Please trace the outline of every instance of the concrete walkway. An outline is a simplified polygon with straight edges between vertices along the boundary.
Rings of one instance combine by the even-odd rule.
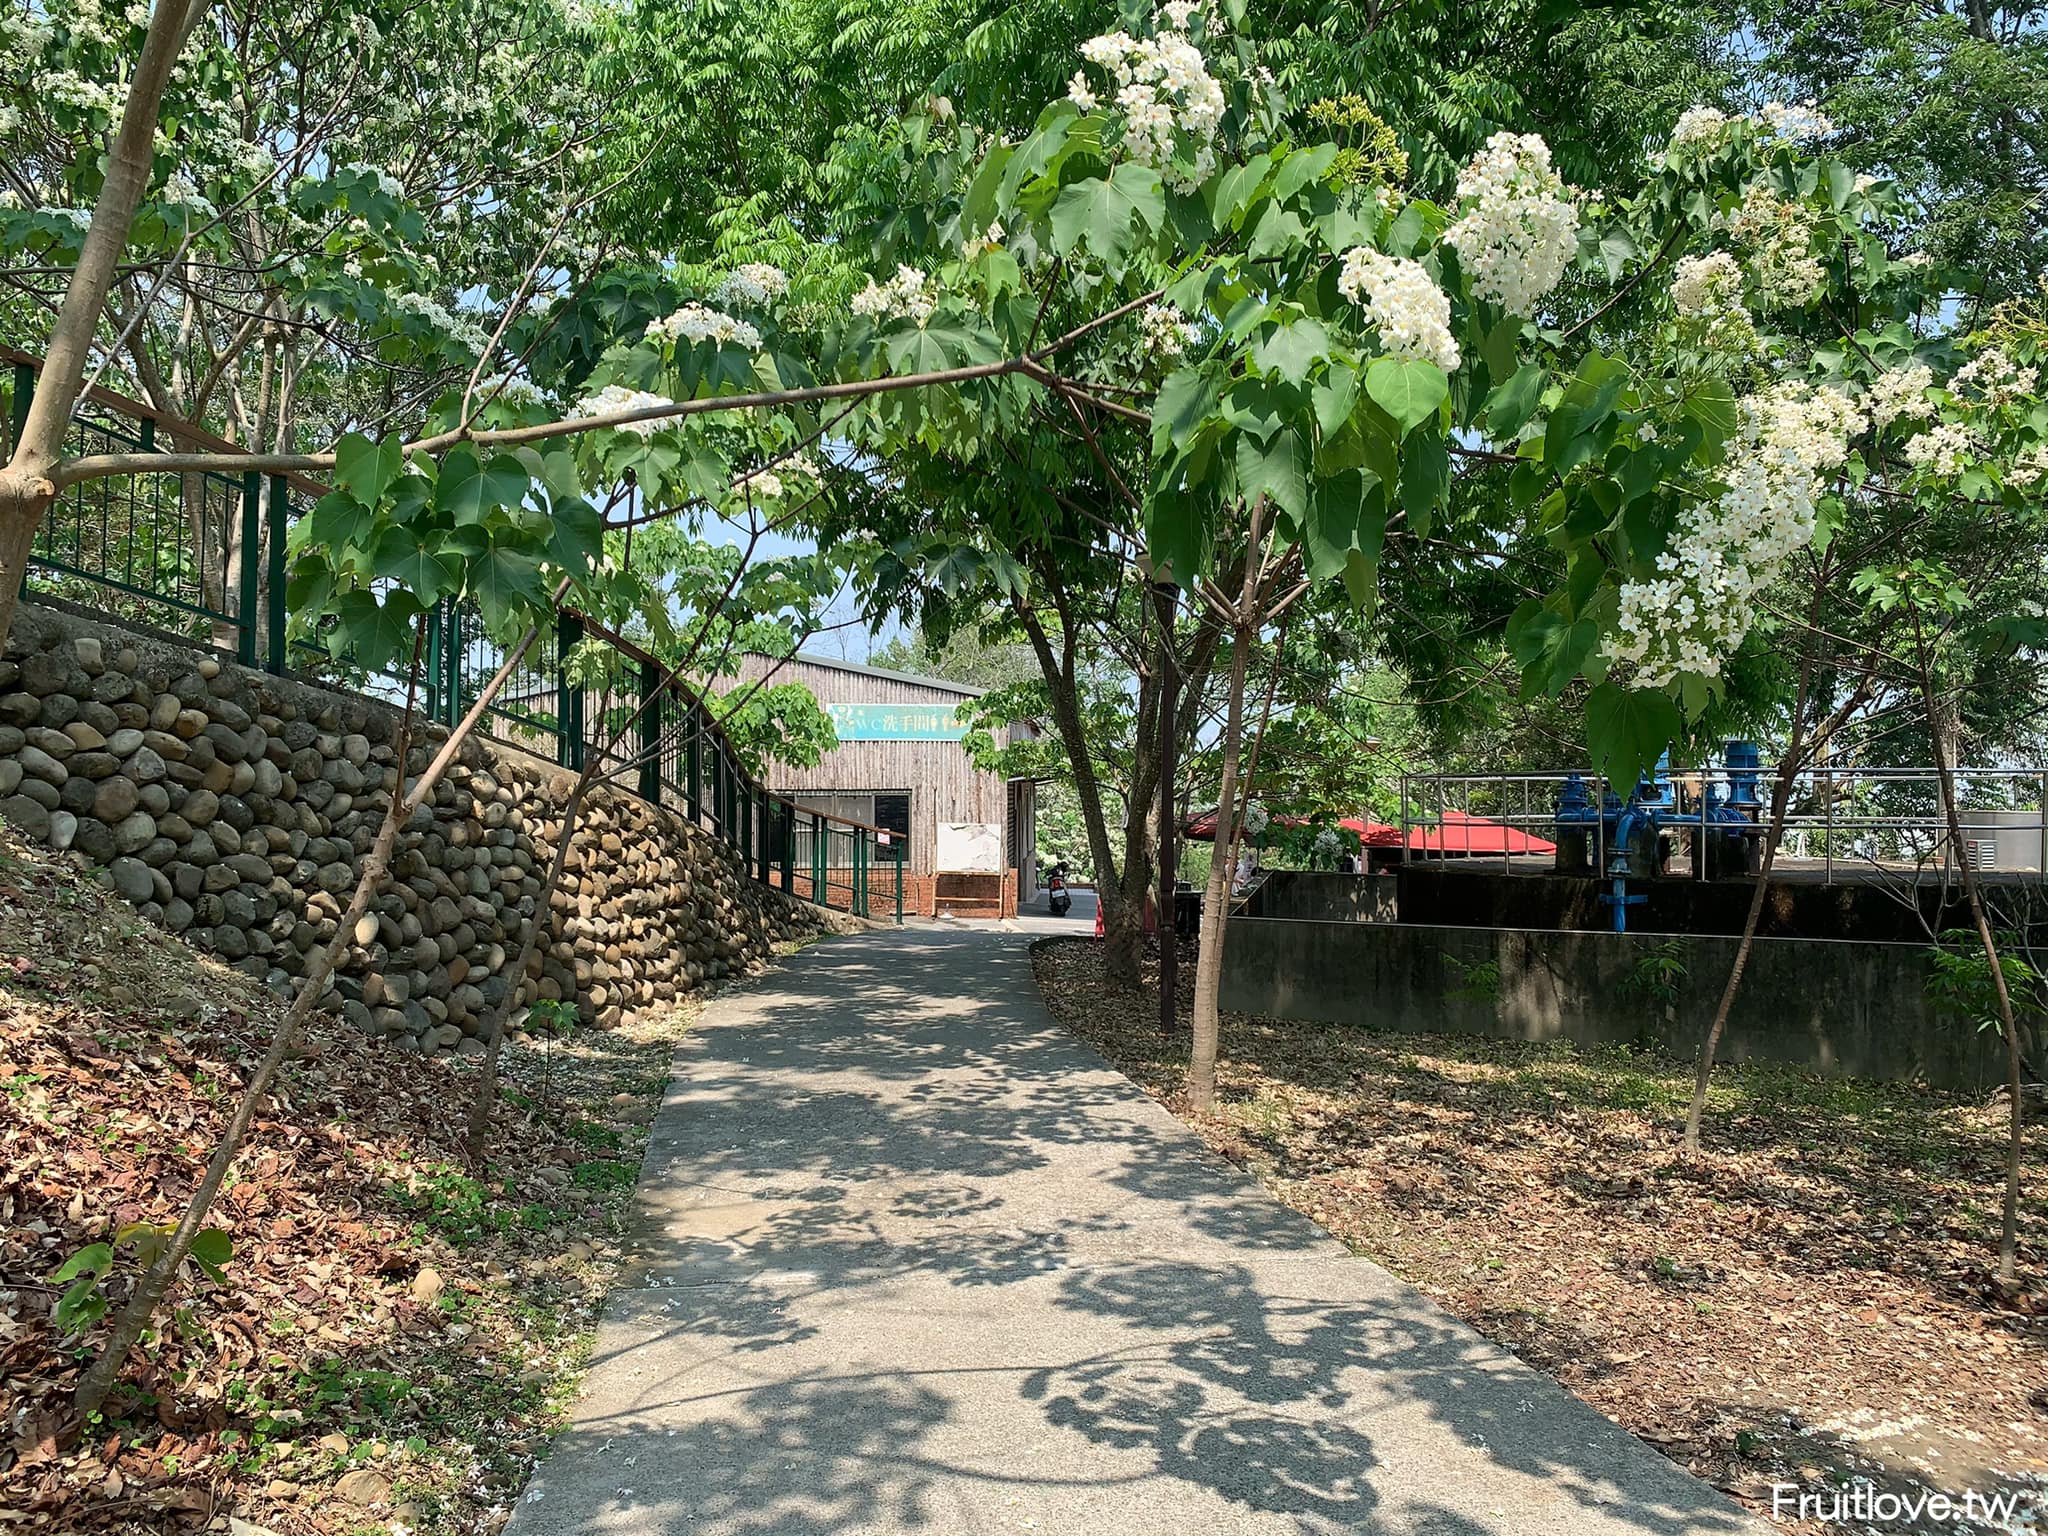
[[[711,1007],[681,1052],[643,1174],[641,1256],[612,1298],[583,1400],[516,1512],[513,1536],[555,1533],[1065,1533],[1122,1536],[1354,1532],[1430,1536],[1752,1532],[1735,1506],[1264,1193],[1048,1018],[1025,953],[1031,928],[1087,933],[1080,915],[1001,931],[931,926],[831,940]]]

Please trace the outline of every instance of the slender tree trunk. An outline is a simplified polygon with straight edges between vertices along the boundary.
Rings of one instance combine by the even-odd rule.
[[[1175,917],[1177,882],[1177,829],[1174,807],[1177,735],[1176,710],[1179,683],[1174,654],[1174,594],[1170,583],[1160,583],[1154,590],[1160,645],[1161,700],[1158,724],[1158,906],[1160,1025],[1162,1035],[1171,1035],[1177,1031],[1178,951]]]
[[[533,923],[510,972],[511,982],[503,998],[495,1005],[484,1025],[486,1048],[466,1128],[465,1151],[472,1164],[481,1164],[487,1155],[492,1113],[496,1102],[498,1069],[509,1018],[527,988],[527,977],[544,935],[552,921],[552,900],[561,882],[585,800],[593,783],[593,773],[588,767],[579,777],[566,805],[550,866],[537,900]]]
[[[2015,1283],[2020,1170],[2024,1144],[2023,1068],[2015,1012],[1996,941],[1963,837],[1948,739],[1936,691],[1932,659],[1917,607],[1911,607],[1923,703],[1927,714],[1938,783],[1949,840],[1978,939],[1986,957],[1992,977],[2006,1049],[2009,1118],[1998,1279],[2006,1285]]]
[[[0,648],[11,631],[27,557],[36,529],[56,494],[51,479],[83,380],[91,348],[139,202],[148,185],[162,97],[177,59],[209,0],[159,0],[151,18],[120,120],[108,144],[104,177],[79,259],[51,334],[25,426],[0,477]]]
[[[314,953],[312,964],[254,1076],[244,1087],[242,1098],[168,1246],[119,1313],[107,1344],[75,1389],[74,1404],[82,1415],[99,1408],[190,1248],[241,1145],[256,1108],[308,1018],[317,1009],[331,977],[353,940],[353,931],[385,878],[397,836],[407,820],[422,806],[537,637],[539,628],[531,628],[514,648],[408,792],[405,788],[420,659],[424,646],[426,615],[417,631],[406,705],[395,738],[397,780],[378,837],[360,867],[355,892],[328,945]]]
[[[1261,576],[1260,539],[1264,504],[1262,498],[1253,504],[1242,590],[1234,618],[1215,836],[1215,849],[1205,893],[1196,966],[1188,1090],[1191,1108],[1204,1114],[1213,1107],[1220,1040],[1220,981],[1230,893],[1229,849],[1235,844],[1236,801],[1248,654],[1257,632],[1257,611]]]
[[[1774,782],[1770,818],[1761,853],[1761,860],[1739,945],[1713,1018],[1703,1041],[1694,1089],[1685,1126],[1683,1145],[1686,1153],[1698,1152],[1700,1129],[1716,1054],[1744,974],[1768,896],[1770,879],[1787,817],[1790,797],[1804,743],[1804,723],[1811,673],[1810,660],[1803,660],[1787,746]],[[1705,858],[1707,831],[1701,827],[1699,857]]]
[[[103,1404],[131,1350],[159,1306],[178,1268],[182,1265],[240,1148],[256,1111],[307,1022],[323,1001],[329,979],[354,941],[354,930],[387,872],[399,833],[411,814],[412,803],[405,790],[414,714],[413,687],[409,682],[407,703],[394,738],[396,765],[384,817],[377,836],[360,867],[356,889],[328,944],[315,952],[298,991],[276,1028],[264,1057],[244,1087],[242,1096],[167,1246],[142,1277],[117,1316],[110,1338],[75,1388],[74,1403],[81,1414],[91,1414]],[[416,632],[412,677],[416,683],[425,621]]]

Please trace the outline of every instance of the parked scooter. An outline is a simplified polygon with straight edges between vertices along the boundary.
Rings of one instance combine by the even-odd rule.
[[[1047,883],[1049,911],[1055,916],[1065,916],[1071,910],[1072,898],[1067,886],[1067,866],[1064,861],[1055,864],[1050,872]]]

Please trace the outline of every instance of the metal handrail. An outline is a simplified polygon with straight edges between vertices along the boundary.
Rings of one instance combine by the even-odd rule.
[[[662,775],[658,727],[650,743],[644,717],[661,718],[659,700],[644,711],[638,780],[622,787],[657,805],[678,810],[736,852],[749,877],[799,896],[789,860],[774,864],[771,824],[781,822],[793,847],[798,817],[807,818],[814,845],[846,833],[854,874],[845,884],[847,908],[872,917],[871,846],[887,845],[893,832],[802,805],[755,782],[699,689],[672,678],[660,690],[683,704],[687,749],[681,781]],[[315,641],[287,641],[284,550],[293,490],[317,498],[330,488],[305,476],[248,473],[239,477],[207,471],[198,478],[241,497],[234,548],[240,557],[232,611],[227,606],[230,559],[225,538],[220,549],[221,608],[206,606],[205,546],[199,550],[199,603],[40,551],[29,564],[205,622],[235,629],[237,659],[252,668],[259,663],[259,594],[271,594],[262,626],[261,665],[277,676],[294,672],[293,656],[328,656]],[[655,686],[665,669],[649,651],[571,609],[562,609],[557,629],[533,667],[536,694],[549,696],[552,712],[494,700],[486,716],[510,728],[495,739],[524,751],[533,749],[521,736],[553,738],[557,763],[580,770],[588,744],[583,689],[568,679],[563,658],[590,633],[638,669],[642,685]],[[469,680],[487,668],[465,665],[492,644],[463,609],[446,600],[435,609],[421,706],[427,717],[452,726],[476,696]],[[206,451],[246,457],[247,451],[193,424],[96,385],[85,393],[84,403],[138,423],[132,431],[106,421],[74,417],[74,424],[138,452],[155,452],[157,432]],[[0,363],[14,366],[14,399],[8,444],[18,439],[42,359],[0,343]],[[835,885],[827,866],[804,899],[832,908]],[[895,859],[894,918],[903,919],[903,859]],[[267,545],[263,571],[249,555]]]
[[[1868,802],[1889,789],[1927,797],[1939,786],[1939,769],[1923,765],[1857,767],[1825,762],[1796,770],[1784,828],[1786,839],[1803,849],[1818,841],[1810,854],[1831,882],[1841,866],[1883,868],[1951,858],[1946,814],[1935,804],[1889,808]],[[1446,808],[1477,814],[1513,830],[1549,833],[1559,827],[1554,796],[1539,793],[1544,786],[1561,789],[1573,770],[1534,772],[1404,774],[1400,782],[1401,862],[1495,864],[1505,870],[1534,855],[1459,851],[1448,837],[1412,847],[1415,831],[1439,827]],[[1950,771],[1961,794],[1991,788],[2005,804],[1959,804],[1967,855],[1976,869],[2048,870],[2048,767],[1964,765]],[[1781,765],[1763,763],[1731,770],[1725,764],[1670,769],[1665,781],[1695,798],[1692,806],[1659,810],[1662,827],[1706,835],[1740,829],[1710,819],[1704,791],[1737,773],[1757,785],[1763,802],[1749,836],[1762,835],[1770,795]],[[1999,833],[2038,837],[2038,852],[2010,866],[2000,865]],[[1579,770],[1576,775],[1597,807],[1617,787],[1598,774]],[[1605,817],[1595,816],[1585,826],[1597,840],[1605,837]],[[1694,858],[1694,875],[1706,879],[1705,860]],[[1596,868],[1605,869],[1604,846],[1596,850]],[[1986,843],[1994,862],[1985,862]]]

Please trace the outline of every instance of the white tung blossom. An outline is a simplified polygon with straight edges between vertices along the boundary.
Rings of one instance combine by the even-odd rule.
[[[1122,30],[1093,37],[1080,47],[1083,60],[1109,76],[1110,100],[1121,116],[1121,145],[1132,160],[1159,168],[1178,185],[1191,185],[1205,178],[1215,167],[1214,139],[1226,107],[1224,95],[1191,35],[1201,13],[1199,5],[1170,0],[1157,17],[1154,36],[1139,39]],[[1076,72],[1068,90],[1069,99],[1084,112],[1094,112],[1104,100],[1084,70]],[[1186,145],[1189,176],[1176,166],[1176,149]]]
[[[2006,475],[2008,483],[2024,489],[2038,485],[2048,473],[2048,442],[2035,444],[2015,458]]]
[[[721,345],[734,345],[755,353],[762,347],[762,337],[754,326],[716,309],[692,302],[684,304],[666,318],[650,322],[645,333],[648,338],[663,338],[695,344],[709,340]]]
[[[1934,407],[1925,394],[1933,385],[1932,371],[1926,364],[1915,364],[1886,371],[1871,382],[1863,404],[1874,426],[1883,428],[1899,420],[1924,420],[1931,416]]]
[[[1790,104],[1769,101],[1754,114],[1732,115],[1712,106],[1696,105],[1682,113],[1667,143],[1664,158],[1668,164],[1721,148],[1739,126],[1749,126],[1763,143],[1800,143],[1832,135],[1835,125],[1810,101]]]
[[[1397,357],[1416,357],[1432,362],[1449,374],[1460,364],[1460,350],[1449,329],[1449,299],[1418,263],[1361,246],[1346,252],[1338,280],[1340,294],[1364,308],[1387,354]]]
[[[1146,307],[1140,318],[1140,340],[1143,350],[1149,355],[1170,359],[1181,357],[1188,347],[1199,342],[1201,334],[1199,327],[1188,321],[1177,307],[1166,303],[1156,303]]]
[[[406,194],[400,181],[382,168],[362,163],[352,163],[342,167],[343,172],[353,174],[373,180],[382,194],[400,200]]]
[[[1624,583],[1616,629],[1603,647],[1612,661],[1637,667],[1645,686],[1664,686],[1682,673],[1712,678],[1743,641],[1754,623],[1756,600],[1791,554],[1811,543],[1816,527],[1815,498],[1823,477],[1846,461],[1849,439],[1864,429],[1865,419],[1854,402],[1835,388],[1785,383],[1743,400],[1737,437],[1731,442],[1720,494],[1686,510],[1651,578]]]
[[[744,263],[726,276],[712,295],[714,302],[722,306],[761,308],[787,293],[790,281],[783,269],[771,263]]]
[[[1683,257],[1677,262],[1669,292],[1682,327],[1689,338],[1707,350],[1733,354],[1746,354],[1754,350],[1758,340],[1753,321],[1744,301],[1744,280],[1741,266],[1729,252],[1715,252],[1708,255]]]
[[[1005,232],[1000,222],[992,221],[979,235],[967,235],[962,242],[962,255],[964,260],[972,261],[988,251],[1001,248],[1005,237]]]
[[[894,276],[886,284],[877,284],[872,280],[849,302],[852,314],[878,320],[906,317],[921,326],[930,320],[937,300],[927,291],[927,279],[925,273],[906,265],[899,265]]]
[[[1527,318],[1562,279],[1577,250],[1578,206],[1553,169],[1549,149],[1541,136],[1496,133],[1460,175],[1456,192],[1465,205],[1464,215],[1445,232],[1444,241],[1458,249],[1461,267],[1472,278],[1474,294],[1498,302],[1512,314]]]
[[[676,402],[659,395],[614,384],[606,386],[594,394],[585,397],[576,404],[575,414],[580,417],[606,416],[629,411],[673,406]],[[617,429],[647,438],[670,424],[659,418],[618,425]]]
[[[1766,308],[1802,308],[1814,302],[1825,282],[1825,267],[1812,251],[1813,233],[1799,204],[1778,195],[1769,185],[1761,181],[1750,184],[1738,209],[1719,221],[1734,242],[1746,251],[1761,305]]]
[[[1938,478],[1952,478],[1963,469],[1966,456],[1975,455],[1979,445],[1966,425],[1959,423],[1944,423],[1918,434],[1907,442],[1904,452],[1907,462]]]
[[[2032,366],[2022,367],[2016,364],[2002,348],[1994,346],[1986,348],[1956,371],[1950,381],[1950,389],[1959,394],[1967,391],[1979,395],[1985,404],[1994,408],[2026,399],[2034,393],[2038,380],[2038,369]]]

